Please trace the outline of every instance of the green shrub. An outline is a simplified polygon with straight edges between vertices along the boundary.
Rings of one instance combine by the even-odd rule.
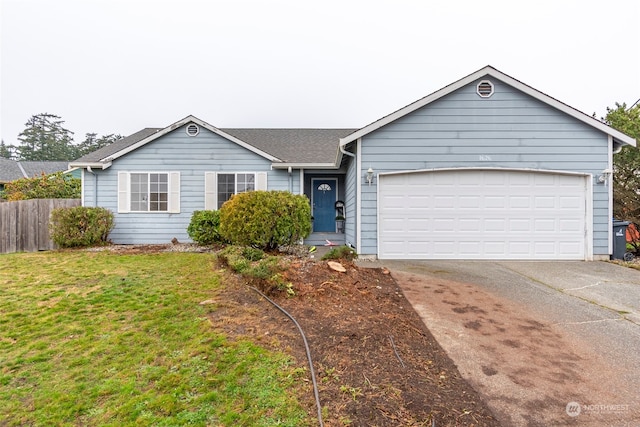
[[[245,247],[242,252],[243,257],[244,257],[250,261],[258,261],[264,258],[265,254],[262,250],[254,248],[249,247]]]
[[[262,251],[252,248],[230,245],[218,253],[219,260],[247,280],[247,283],[259,289],[266,294],[275,294],[278,292],[285,292],[287,296],[292,296],[295,294],[292,283],[286,281],[282,273],[286,268],[286,260],[278,256],[266,256]]]
[[[220,212],[216,210],[202,210],[193,212],[187,231],[190,238],[195,242],[202,245],[208,245],[219,242],[223,242],[219,229],[220,227]]]
[[[60,172],[47,175],[42,174],[40,177],[19,179],[5,184],[5,188],[1,196],[7,200],[12,201],[34,199],[48,199],[77,198],[81,198],[81,180],[70,175]]]
[[[108,236],[114,225],[114,220],[113,213],[105,208],[93,207],[85,207],[79,206],[68,208],[58,208],[53,210],[51,214],[50,224],[50,234],[53,241],[61,247],[82,247],[107,243]]]
[[[324,260],[339,259],[351,261],[357,258],[357,254],[354,249],[353,249],[345,245],[333,248],[328,252],[320,259]]]
[[[227,240],[233,244],[253,247],[268,250],[274,250],[281,246],[293,244],[308,236],[311,231],[311,219],[310,205],[306,196],[293,194],[286,191],[254,191],[236,194],[221,207],[220,214],[220,233]]]

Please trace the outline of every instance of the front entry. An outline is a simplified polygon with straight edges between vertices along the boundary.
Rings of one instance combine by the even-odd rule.
[[[336,232],[336,228],[335,215],[336,217],[335,203],[337,200],[337,178],[314,178],[312,181],[312,214],[314,218],[313,228],[314,232]]]

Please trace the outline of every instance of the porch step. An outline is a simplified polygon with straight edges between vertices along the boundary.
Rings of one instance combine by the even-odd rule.
[[[312,233],[309,237],[304,240],[304,244],[310,246],[323,246],[327,245],[328,240],[336,246],[340,246],[345,244],[346,240],[344,233],[315,232],[317,233]]]

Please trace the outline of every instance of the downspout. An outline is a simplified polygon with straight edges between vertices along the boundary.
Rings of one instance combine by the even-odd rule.
[[[356,159],[357,164],[357,159],[356,155],[352,153],[345,150],[343,145],[339,143],[339,149],[341,153],[353,158]],[[357,212],[355,218],[355,232],[357,235],[357,231],[360,225],[358,219]],[[353,248],[357,250],[359,240],[356,235],[356,243],[357,243],[355,248],[351,242],[347,242],[348,245]],[[356,192],[358,195],[360,191],[359,186],[359,182],[356,182],[356,188],[357,188]],[[359,206],[358,201],[356,197],[356,213]],[[360,176],[358,172],[356,176]],[[359,167],[356,165],[356,169]]]
[[[289,192],[292,193],[293,193],[293,183],[292,172],[292,168],[290,165],[288,168],[288,174]]]
[[[92,171],[91,166],[87,166],[87,172],[88,172],[93,175],[94,187],[93,199],[94,201],[94,207],[97,207],[97,192],[98,188],[97,181],[97,177],[96,173]]]
[[[341,153],[349,156],[353,158],[356,158],[356,155],[345,150],[343,145],[339,145],[339,148]]]

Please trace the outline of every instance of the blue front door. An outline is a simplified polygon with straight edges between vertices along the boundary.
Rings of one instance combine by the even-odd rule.
[[[313,230],[316,232],[336,232],[335,219],[336,214],[335,207],[335,203],[337,200],[337,179],[312,179],[313,190],[312,195],[312,204],[313,209],[312,213],[314,220]]]

